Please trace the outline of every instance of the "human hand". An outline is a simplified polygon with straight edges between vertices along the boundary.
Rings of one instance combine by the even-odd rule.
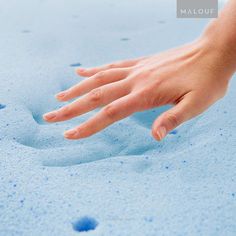
[[[56,122],[68,120],[95,109],[99,107],[103,107],[96,115],[72,130],[66,131],[64,136],[69,139],[78,139],[90,136],[100,131],[115,122],[129,116],[133,113],[169,104],[174,106],[170,109],[162,114],[154,121],[152,129],[152,134],[156,140],[161,140],[172,130],[184,122],[198,115],[219,99],[223,97],[226,92],[228,83],[230,78],[234,72],[232,69],[227,69],[227,60],[224,60],[224,55],[219,51],[213,48],[206,38],[201,38],[193,43],[155,55],[145,57],[132,60],[118,62],[99,67],[87,69],[77,69],[77,73],[81,76],[88,78],[67,90],[55,95],[59,101],[66,101],[84,95],[70,104],[44,115],[44,119],[49,122]]]

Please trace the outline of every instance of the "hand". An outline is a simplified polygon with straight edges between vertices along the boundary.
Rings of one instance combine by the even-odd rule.
[[[84,95],[70,104],[65,106],[58,110],[45,114],[44,119],[49,122],[53,122],[64,121],[95,109],[102,106],[103,107],[96,115],[74,129],[65,132],[65,137],[69,139],[78,139],[90,136],[100,131],[115,122],[129,116],[133,113],[169,104],[174,106],[170,109],[162,114],[153,122],[152,133],[155,139],[160,140],[164,138],[169,132],[184,122],[198,115],[219,99],[223,97],[227,89],[228,82],[233,73],[233,70],[227,70],[226,61],[218,50],[213,49],[207,39],[202,38],[192,43],[157,55],[137,59],[118,62],[99,67],[88,69],[78,69],[77,72],[80,76],[89,77],[76,85],[56,95],[56,98],[60,101],[66,101]]]

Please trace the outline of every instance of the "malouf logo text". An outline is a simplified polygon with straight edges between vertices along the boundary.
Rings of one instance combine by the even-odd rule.
[[[215,10],[214,8],[209,9],[205,9],[204,8],[200,9],[179,9],[181,15],[184,16],[202,15],[207,15],[212,16],[214,14]]]
[[[177,0],[177,18],[216,18],[218,15],[218,1],[216,0]]]

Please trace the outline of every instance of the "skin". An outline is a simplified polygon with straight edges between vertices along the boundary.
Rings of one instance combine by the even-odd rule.
[[[152,134],[155,139],[159,141],[163,139],[169,132],[184,122],[200,114],[225,95],[230,79],[236,69],[236,0],[230,0],[218,18],[212,21],[200,37],[195,41],[181,47],[158,54],[136,59],[127,60],[88,69],[82,68],[77,69],[78,75],[87,78],[71,88],[56,95],[56,97],[59,101],[64,102],[79,97],[78,99],[60,109],[47,113],[42,117],[49,122],[56,122],[65,121],[95,109],[101,107],[100,111],[94,116],[85,122],[74,128],[65,132],[64,135],[66,139],[78,139],[88,137],[104,129],[111,124],[129,116],[134,113],[169,104],[173,105],[171,109],[161,114],[154,122],[152,128]]]

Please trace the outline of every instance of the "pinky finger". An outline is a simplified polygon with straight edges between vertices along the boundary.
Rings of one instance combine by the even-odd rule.
[[[104,71],[109,69],[120,68],[124,68],[131,67],[137,64],[141,59],[146,58],[144,57],[140,58],[139,58],[127,60],[115,62],[110,64],[104,65],[98,67],[88,68],[87,69],[83,68],[79,68],[76,70],[77,74],[84,77],[88,77],[92,76],[101,71]]]

